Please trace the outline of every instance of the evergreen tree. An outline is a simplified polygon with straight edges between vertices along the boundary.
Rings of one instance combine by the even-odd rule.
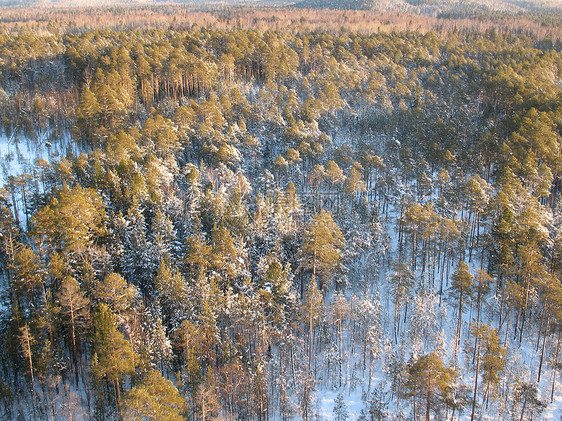
[[[78,382],[78,347],[82,336],[86,327],[90,320],[89,309],[90,301],[81,290],[77,280],[67,275],[62,282],[58,300],[62,313],[65,317],[65,323],[70,329],[70,340],[72,347],[72,354],[76,376],[76,382]]]
[[[92,247],[97,239],[103,236],[106,230],[103,224],[106,218],[103,202],[97,192],[91,189],[86,189],[78,185],[71,189],[65,185],[59,195],[46,206],[38,211],[34,216],[35,231],[38,243],[49,243],[54,250],[67,254],[82,254]]]
[[[456,331],[454,353],[456,354],[461,338],[462,326],[462,316],[465,309],[465,304],[470,304],[473,292],[472,288],[473,284],[473,278],[468,269],[468,265],[462,260],[458,264],[456,269],[451,278],[452,280],[450,290],[450,298],[459,304],[457,305],[458,311],[457,327]]]
[[[524,382],[519,382],[514,389],[513,396],[513,405],[512,409],[513,419],[518,419],[519,421],[536,419],[536,417],[540,415],[547,405],[539,399],[539,392],[536,384]]]
[[[334,402],[334,406],[333,410],[334,418],[337,421],[345,421],[349,419],[349,415],[343,394],[341,391],[337,396]]]
[[[340,265],[342,258],[342,251],[345,245],[345,241],[341,232],[338,226],[333,220],[331,215],[327,212],[323,210],[319,214],[313,216],[312,220],[308,225],[304,235],[301,253],[304,260],[303,262],[304,268],[312,271],[313,278],[318,277],[320,290],[323,290],[325,283],[330,280],[341,270]]]
[[[471,333],[475,338],[476,348],[475,352],[476,356],[475,379],[473,393],[471,417],[471,421],[474,419],[475,413],[480,371],[482,371],[482,378],[485,384],[484,400],[487,399],[491,390],[493,391],[500,381],[499,375],[503,371],[505,364],[505,358],[506,348],[499,345],[499,339],[496,330],[486,325],[479,325],[471,324]]]
[[[314,276],[310,281],[302,307],[302,308],[308,327],[308,371],[312,370],[311,369],[313,353],[314,326],[323,318],[323,302],[322,295],[317,286]]]
[[[147,236],[147,230],[145,217],[142,208],[136,199],[133,204],[129,209],[126,218],[126,223],[124,237],[124,249],[120,257],[120,264],[123,274],[128,281],[140,287],[142,291],[151,289],[153,276],[158,266],[158,255],[155,247]]]
[[[120,275],[117,273],[110,273],[101,282],[97,284],[94,294],[95,298],[101,302],[105,303],[115,314],[122,315],[131,310],[138,291],[133,285],[128,284],[126,280]]]
[[[132,420],[169,421],[183,419],[182,414],[186,406],[186,402],[172,382],[163,378],[160,372],[153,370],[145,375],[141,381],[124,395],[123,400],[123,414],[125,420]]]
[[[409,267],[404,263],[399,263],[394,265],[394,273],[389,279],[390,287],[394,303],[394,334],[395,342],[398,342],[398,337],[400,325],[400,309],[406,306],[410,298],[411,291],[414,281],[413,275]]]
[[[359,419],[367,421],[382,421],[388,419],[389,415],[387,395],[384,391],[383,387],[384,386],[380,385],[375,388],[371,394],[367,396],[367,400],[365,402],[365,407],[362,411],[361,415]]]
[[[411,365],[408,371],[408,378],[405,385],[408,390],[408,395],[414,397],[414,402],[419,398],[425,399],[425,420],[430,421],[431,410],[437,411],[439,407],[443,402],[457,374],[455,370],[444,366],[442,361],[436,353],[432,353],[420,357]]]
[[[121,381],[124,375],[131,375],[135,373],[136,356],[129,343],[117,328],[117,322],[116,317],[105,303],[100,303],[93,315],[92,358],[92,374],[98,379],[104,379],[113,385],[118,410],[121,418]]]

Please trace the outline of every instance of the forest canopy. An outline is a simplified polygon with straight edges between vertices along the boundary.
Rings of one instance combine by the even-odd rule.
[[[0,419],[37,419],[233,419],[451,419],[462,416],[536,420],[541,413],[557,414],[551,404],[562,393],[558,378],[562,324],[562,66],[560,14],[537,15],[429,16],[417,12],[313,10],[308,13],[292,8],[231,8],[195,10],[167,5],[89,9],[7,9],[0,19],[0,350]]]

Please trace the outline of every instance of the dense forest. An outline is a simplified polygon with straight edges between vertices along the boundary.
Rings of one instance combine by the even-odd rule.
[[[562,326],[562,49],[560,25],[529,19],[483,21],[347,11],[251,10],[187,11],[118,8],[97,10],[86,16],[74,9],[28,12],[8,9],[0,21],[0,349],[0,418],[8,420],[318,420],[538,419],[561,408]]]

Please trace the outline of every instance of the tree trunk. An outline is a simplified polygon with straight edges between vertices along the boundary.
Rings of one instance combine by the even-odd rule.
[[[116,380],[114,382],[114,387],[116,398],[119,416],[119,420],[122,421],[123,421],[122,408],[121,409],[120,394],[120,389],[119,382],[120,381]]]
[[[553,402],[553,398],[555,389],[557,373],[558,359],[560,346],[561,332],[559,329],[558,333],[558,337],[555,356],[555,361],[554,365],[553,376],[551,394],[551,403]]]
[[[343,334],[342,329],[342,324],[341,317],[338,322],[338,326],[339,346],[338,352],[339,356],[339,362],[338,360],[339,366],[339,386],[341,389],[342,383],[342,368],[343,364],[342,351]]]
[[[395,342],[397,345],[398,341],[397,336],[398,336],[399,330],[399,326],[400,320],[399,315],[398,300],[395,300],[394,307],[395,307],[394,312],[394,332]]]
[[[476,326],[480,326],[480,321],[481,301],[481,296],[480,289],[478,290],[477,301],[477,317]],[[478,336],[475,336],[474,352],[473,353],[472,363],[474,363],[475,358],[476,354],[476,350],[478,345],[479,340]]]
[[[543,337],[543,343],[541,353],[539,366],[537,383],[540,383],[542,369],[544,358],[546,344],[548,336],[548,332],[550,325],[550,318],[547,318],[546,330]],[[539,334],[540,336],[540,332],[539,330]]]
[[[460,341],[462,325],[463,301],[463,296],[462,291],[460,296],[459,303],[459,310],[456,334],[453,355],[456,357]]]
[[[520,421],[523,421],[523,419],[526,407],[527,401],[527,395],[525,392],[525,396],[524,398],[522,410],[520,418]]]
[[[430,415],[431,399],[431,395],[428,391],[426,406],[426,421],[430,421]]]
[[[548,299],[547,301],[543,307],[541,314],[539,325],[536,347],[536,351],[538,351],[539,347],[542,329],[545,315],[547,310],[548,304]],[[549,331],[547,326],[547,330],[545,334]]]
[[[471,421],[473,421],[474,420],[475,410],[477,391],[478,385],[478,379],[480,364],[480,343],[478,344],[477,357],[477,362],[475,376],[475,383],[474,387],[473,398],[471,414]]]
[[[78,362],[76,346],[75,320],[75,318],[72,299],[71,301],[70,299],[70,317],[71,327],[72,341],[73,361],[75,373],[75,379],[77,387],[78,387]]]
[[[311,368],[312,356],[313,334],[312,336],[313,328],[313,319],[312,314],[309,310],[309,338],[308,367],[308,372],[310,372]]]

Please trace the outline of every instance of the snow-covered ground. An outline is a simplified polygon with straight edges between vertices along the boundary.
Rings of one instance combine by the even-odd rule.
[[[557,396],[554,400],[546,409],[543,415],[544,420],[555,421],[562,421],[562,396]]]
[[[336,390],[334,391],[324,391],[318,392],[318,403],[319,409],[318,413],[321,420],[335,420],[333,409],[334,409],[335,401],[340,391]],[[363,402],[361,396],[361,389],[357,389],[351,392],[347,392],[346,390],[340,390],[343,394],[348,416],[350,420],[356,420],[359,416],[363,407]]]
[[[19,136],[14,136],[8,137],[4,134],[0,134],[0,188],[5,187],[8,181],[10,176],[18,177],[24,174],[33,175],[35,163],[39,160],[43,160],[51,164],[58,162],[64,157],[74,156],[80,153],[80,149],[72,139],[69,132],[64,132],[60,137],[45,141],[45,137],[39,140],[35,140]],[[18,218],[21,224],[25,224],[24,208],[21,204],[17,206],[18,212]],[[15,189],[15,198],[19,203],[22,199],[22,195],[20,189]]]
[[[18,176],[24,173],[31,171],[34,164],[37,160],[42,159],[48,162],[52,162],[70,154],[76,155],[79,151],[76,145],[71,138],[70,133],[64,132],[60,138],[49,140],[41,140],[37,141],[20,136],[14,136],[8,137],[4,134],[0,132],[0,187],[5,184],[9,176]]]

